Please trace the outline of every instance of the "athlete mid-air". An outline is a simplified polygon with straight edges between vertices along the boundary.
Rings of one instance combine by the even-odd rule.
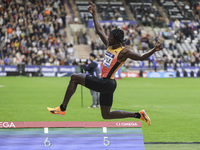
[[[131,117],[140,119],[145,122],[150,126],[151,122],[149,117],[146,113],[144,109],[139,112],[129,112],[120,110],[110,111],[113,101],[113,94],[115,90],[116,86],[116,81],[114,77],[115,72],[123,65],[125,61],[129,58],[133,60],[138,60],[142,61],[146,59],[157,51],[161,50],[162,48],[161,44],[158,42],[155,47],[151,50],[141,55],[134,52],[124,47],[124,33],[122,29],[116,28],[111,31],[109,37],[106,36],[103,29],[98,20],[94,4],[90,1],[90,5],[88,8],[89,12],[92,14],[95,27],[97,33],[100,37],[103,42],[107,47],[107,49],[104,60],[102,64],[101,74],[101,78],[97,78],[97,77],[80,73],[78,74],[73,74],[70,81],[67,89],[65,95],[64,99],[61,105],[55,108],[51,108],[47,107],[47,109],[50,113],[55,114],[64,115],[68,104],[72,95],[73,95],[76,90],[78,84],[82,85],[90,89],[95,91],[100,92],[100,105],[102,117],[105,119],[113,119],[126,118]]]

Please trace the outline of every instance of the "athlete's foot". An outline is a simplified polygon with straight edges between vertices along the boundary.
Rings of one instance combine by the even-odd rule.
[[[53,108],[47,107],[47,109],[50,113],[60,115],[62,116],[66,114],[64,113],[67,111],[61,111],[60,106],[59,106],[55,108]]]
[[[151,124],[150,117],[146,114],[145,110],[142,110],[139,112],[141,116],[140,119],[145,122],[150,126]]]

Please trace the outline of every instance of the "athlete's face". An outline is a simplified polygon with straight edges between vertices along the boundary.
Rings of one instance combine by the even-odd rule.
[[[108,44],[109,46],[113,45],[118,44],[118,42],[111,34],[108,38]]]

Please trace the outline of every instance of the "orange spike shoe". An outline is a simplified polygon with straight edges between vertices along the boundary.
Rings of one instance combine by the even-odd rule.
[[[53,108],[47,107],[47,109],[50,113],[59,115],[64,116],[66,111],[61,111],[60,106],[59,106],[55,108]]]
[[[151,125],[151,121],[149,116],[146,114],[145,110],[142,110],[139,112],[141,116],[140,119],[141,120],[145,122],[150,126]]]

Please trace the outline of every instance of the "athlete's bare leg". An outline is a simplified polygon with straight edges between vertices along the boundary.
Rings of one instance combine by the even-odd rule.
[[[64,99],[62,103],[63,106],[67,106],[69,101],[71,97],[74,93],[76,90],[78,84],[85,86],[85,80],[86,74],[81,74],[82,73],[78,74],[74,74],[71,76],[71,80],[70,81],[67,89],[65,95]]]
[[[126,118],[133,117],[131,118],[136,118],[137,114],[136,116],[136,113],[123,111],[119,110],[114,111],[110,111],[111,107],[112,106],[102,106],[101,104],[101,112],[103,119],[113,119]]]

